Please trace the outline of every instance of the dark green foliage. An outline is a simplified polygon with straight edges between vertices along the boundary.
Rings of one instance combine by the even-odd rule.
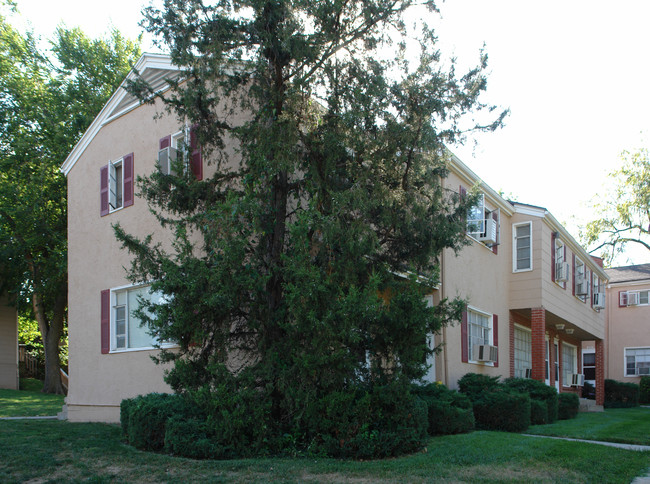
[[[478,100],[485,87],[486,58],[460,78],[440,66],[432,29],[419,25],[421,54],[413,64],[405,62],[407,29],[402,15],[418,2],[287,2],[239,2],[233,12],[228,2],[205,3],[200,0],[165,0],[162,9],[146,8],[145,26],[165,44],[188,83],[173,83],[163,98],[141,80],[127,87],[147,103],[159,99],[180,122],[192,126],[210,166],[202,182],[186,176],[155,174],[139,181],[140,192],[162,224],[174,234],[170,253],[152,237],[137,238],[116,227],[117,237],[133,255],[132,281],[154,281],[151,288],[165,296],[164,302],[145,307],[140,317],[161,340],[178,342],[173,351],[161,350],[159,361],[174,363],[166,379],[175,391],[192,395],[208,415],[208,427],[219,443],[230,443],[233,452],[322,452],[339,456],[373,457],[413,451],[423,444],[427,425],[425,405],[409,393],[409,383],[424,376],[426,358],[436,351],[427,345],[427,337],[460,318],[464,301],[444,299],[430,309],[422,299],[439,283],[439,256],[446,247],[458,252],[465,243],[465,219],[477,196],[463,197],[443,187],[448,153],[443,144],[463,138],[466,129],[492,130],[501,124],[503,114],[485,125],[464,126],[463,115],[489,107]],[[384,58],[392,45],[397,49],[394,59]]]
[[[486,391],[473,403],[473,407],[476,424],[477,429],[506,431],[511,432],[520,432],[525,430],[531,425],[531,400],[528,394],[515,392],[504,387],[490,391]]]
[[[595,398],[595,387],[590,382],[586,381],[585,381],[583,386],[582,389],[582,397],[588,399],[594,400]]]
[[[639,405],[640,393],[640,388],[638,384],[620,382],[615,380],[607,379],[605,381],[605,400],[604,404],[605,408],[621,408],[634,407]]]
[[[650,404],[650,376],[642,376],[640,380],[639,388],[640,390],[639,403],[644,404]]]
[[[469,397],[470,401],[474,402],[480,398],[485,392],[494,390],[500,387],[501,384],[498,377],[492,377],[484,374],[468,373],[458,380],[458,385],[461,392]]]
[[[537,416],[531,413],[531,419],[533,424],[546,423],[552,423],[557,420],[558,410],[558,393],[555,388],[547,385],[543,382],[536,380],[524,378],[509,378],[504,381],[506,386],[522,393],[528,393],[532,400],[544,402],[546,406],[546,412],[542,412]],[[536,421],[538,418],[542,418],[545,414],[545,422]]]
[[[467,396],[456,391],[448,389],[445,385],[439,384],[430,384],[421,386],[413,386],[412,393],[421,399],[426,403],[428,411],[428,431],[430,435],[439,435],[463,433],[471,431],[474,427],[474,417],[471,402]]]
[[[576,417],[578,413],[580,404],[578,395],[574,393],[559,393],[558,420],[564,420],[571,419]]]
[[[229,454],[225,449],[217,444],[209,425],[205,419],[199,419],[176,417],[172,416],[166,421],[164,439],[164,448],[165,452],[173,455],[197,459],[206,459],[210,458],[214,459],[227,457]]]
[[[531,425],[540,425],[549,423],[548,411],[548,407],[546,402],[541,400],[533,399],[531,397]]]
[[[122,433],[128,443],[139,449],[146,450],[160,451],[164,448],[167,421],[171,416],[188,417],[199,414],[196,409],[185,397],[178,395],[153,393],[121,401],[120,413]]]

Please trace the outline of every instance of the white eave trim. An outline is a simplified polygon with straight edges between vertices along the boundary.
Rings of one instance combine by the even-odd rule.
[[[113,112],[128,95],[124,88],[127,80],[135,80],[137,71],[141,74],[145,71],[150,69],[169,70],[181,70],[171,63],[170,55],[158,54],[144,53],[136,63],[125,79],[116,90],[86,131],[74,147],[60,168],[62,173],[67,176],[78,160],[100,130],[105,124],[122,115],[138,107],[140,103],[136,102],[121,110],[117,113]]]

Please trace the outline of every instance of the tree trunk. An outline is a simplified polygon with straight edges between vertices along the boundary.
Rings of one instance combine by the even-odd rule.
[[[43,304],[43,296],[38,293],[33,293],[32,298],[35,316],[39,326],[43,342],[45,361],[45,373],[43,391],[44,393],[65,394],[65,390],[62,383],[60,362],[59,355],[59,345],[63,331],[63,325],[65,317],[65,311],[67,300],[67,288],[60,290],[54,305],[52,321],[48,321]]]

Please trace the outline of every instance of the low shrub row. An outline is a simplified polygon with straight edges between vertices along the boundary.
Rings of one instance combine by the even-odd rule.
[[[640,386],[636,384],[620,382],[615,380],[605,379],[605,400],[604,404],[605,408],[625,408],[638,406],[640,399]]]
[[[640,387],[640,391],[639,402],[642,404],[650,404],[650,376],[642,376],[639,387]]]

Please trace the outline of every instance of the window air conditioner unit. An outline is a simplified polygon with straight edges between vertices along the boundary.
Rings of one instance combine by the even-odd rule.
[[[498,348],[494,346],[488,345],[474,345],[474,355],[477,361],[490,362],[496,362],[498,357]]]
[[[479,235],[478,240],[485,243],[493,244],[497,244],[497,221],[491,218],[484,220],[485,229],[485,233]]]
[[[556,263],[556,267],[555,280],[558,282],[568,282],[569,278],[570,271],[570,267],[568,263],[564,262]]]
[[[628,292],[627,295],[628,300],[627,301],[627,305],[630,306],[638,305],[639,303],[639,293],[637,292]]]
[[[529,378],[528,379],[532,378],[532,369],[530,368],[526,368],[525,371],[525,378]]]
[[[580,386],[580,387],[584,386],[584,374],[572,374],[572,381],[571,386]]]
[[[585,276],[576,276],[576,295],[579,296],[584,296],[588,295],[589,289],[588,290],[588,285],[584,277]]]
[[[158,163],[161,173],[168,175],[174,173],[172,166],[176,162],[178,155],[178,150],[170,146],[159,150],[158,155]]]
[[[638,367],[637,370],[638,375],[650,375],[650,367]]]
[[[594,309],[604,309],[605,307],[605,294],[603,293],[595,293],[593,297],[593,305]]]

